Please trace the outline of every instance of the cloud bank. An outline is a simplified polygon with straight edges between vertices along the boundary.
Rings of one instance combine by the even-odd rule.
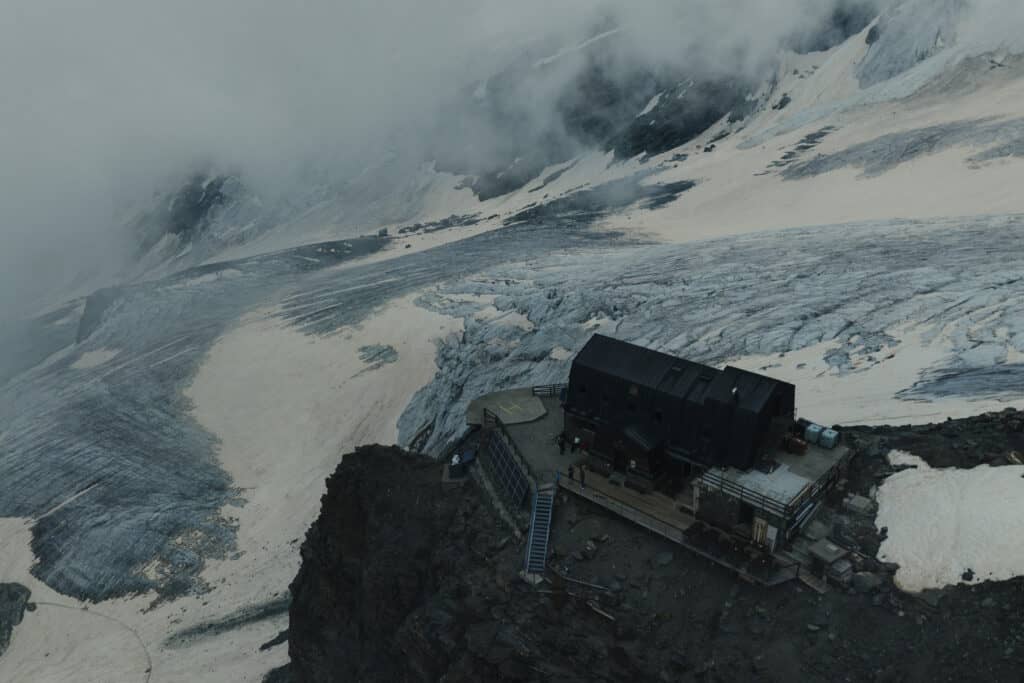
[[[126,212],[201,167],[237,172],[264,197],[286,197],[313,174],[339,183],[390,152],[416,162],[436,148],[490,150],[506,132],[499,126],[451,133],[451,139],[425,139],[439,130],[436,119],[488,79],[514,65],[524,69],[546,59],[545,74],[519,110],[531,127],[552,126],[554,94],[571,83],[583,63],[570,49],[603,32],[618,29],[615,47],[624,61],[718,78],[756,78],[792,36],[818,30],[837,9],[863,4],[863,0],[563,0],[559,2],[487,0],[302,0],[292,3],[267,0],[105,0],[87,4],[72,0],[2,0],[4,17],[0,31],[0,318],[27,312],[55,293],[113,276],[133,252],[133,237],[123,229]],[[1018,4],[1007,0],[974,0],[974,4],[1020,14]],[[978,19],[965,30],[984,32],[988,24]]]

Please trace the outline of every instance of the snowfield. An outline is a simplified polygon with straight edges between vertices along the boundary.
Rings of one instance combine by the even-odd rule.
[[[921,458],[894,450],[888,457],[892,465],[907,467],[888,478],[877,493],[879,508],[876,525],[889,531],[879,550],[879,558],[900,565],[895,577],[897,585],[904,590],[916,592],[955,584],[1005,580],[1024,574],[1024,527],[1020,523],[1021,504],[1024,499],[1024,466],[991,467],[984,465],[967,470],[930,468]]]
[[[425,450],[437,456],[462,433],[467,402],[486,391],[565,380],[573,354],[597,331],[710,364],[732,363],[797,383],[798,412],[818,421],[842,424],[922,423],[1024,404],[1024,92],[1024,60],[1006,53],[994,67],[984,45],[936,50],[933,22],[927,22],[929,55],[883,41],[868,47],[865,32],[826,52],[782,57],[774,89],[760,93],[766,105],[741,122],[721,121],[692,142],[655,156],[615,161],[611,152],[594,151],[551,167],[519,189],[481,202],[461,177],[423,166],[387,201],[376,195],[348,211],[333,202],[357,202],[358,185],[264,231],[257,239],[216,250],[205,246],[172,263],[146,264],[144,276],[53,308],[0,337],[0,581],[25,584],[39,608],[26,614],[0,660],[0,680],[194,681],[255,680],[287,660],[287,644],[268,644],[287,624],[287,588],[298,567],[300,542],[317,513],[324,482],[344,453],[363,443],[408,443],[429,428]],[[898,583],[910,592],[957,583],[969,567],[978,581],[1024,576],[1023,467],[934,470],[908,456],[893,454],[893,463],[912,466],[892,476],[878,492],[878,525],[889,529],[880,557],[900,564]],[[653,115],[664,99],[659,94],[639,114]],[[889,36],[913,30],[905,16]],[[255,201],[238,213],[250,225]]]

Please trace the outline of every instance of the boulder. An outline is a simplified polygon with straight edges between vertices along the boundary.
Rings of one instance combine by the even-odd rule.
[[[879,575],[869,572],[858,572],[853,575],[851,584],[855,591],[864,594],[873,592],[879,588],[882,584],[883,580]]]
[[[666,551],[657,554],[653,560],[653,564],[658,567],[665,567],[671,564],[674,558],[674,554],[670,551]]]

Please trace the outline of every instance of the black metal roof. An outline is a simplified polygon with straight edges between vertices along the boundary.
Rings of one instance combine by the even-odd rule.
[[[699,378],[707,382],[712,380],[720,371],[710,367],[595,333],[574,359],[574,365],[589,369],[680,398],[685,398]]]
[[[721,370],[596,333],[576,356],[574,365],[608,375],[677,398],[703,403],[706,399],[722,403],[734,403],[744,409],[758,413],[770,399],[775,388],[788,383],[731,366]]]
[[[755,412],[759,412],[771,398],[776,386],[788,384],[778,380],[732,366],[727,366],[710,386],[708,392],[708,398],[721,402],[733,401],[741,408]]]

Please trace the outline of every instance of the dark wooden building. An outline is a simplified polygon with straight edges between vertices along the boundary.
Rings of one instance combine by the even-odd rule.
[[[768,450],[775,448],[794,421],[794,385],[733,367],[720,370],[601,335],[594,335],[574,359],[564,402],[566,434],[571,440],[578,437],[589,452],[608,462],[608,468],[627,472],[640,486],[650,488],[656,479],[692,466],[751,469]]]

